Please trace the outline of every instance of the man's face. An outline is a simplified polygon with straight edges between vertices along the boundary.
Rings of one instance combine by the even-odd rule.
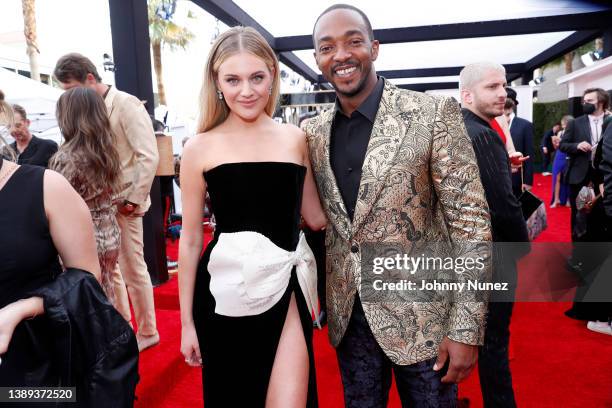
[[[589,103],[594,105],[596,109],[596,113],[601,113],[603,110],[603,104],[598,101],[598,99],[597,92],[592,92],[585,94],[583,97],[583,103]]]
[[[30,134],[29,129],[30,121],[22,117],[19,113],[15,112],[14,115],[14,120],[13,124],[10,129],[11,136],[19,142],[26,141],[30,138]]]
[[[480,82],[473,85],[471,89],[467,90],[464,100],[470,107],[474,111],[480,116],[490,120],[504,114],[504,107],[507,94],[505,89],[506,83],[506,79],[504,74],[494,70],[490,70],[484,74]]]
[[[87,87],[91,89],[96,90],[96,86],[97,82],[92,74],[88,74],[84,83],[72,78],[65,82],[60,82],[60,85],[63,90],[68,90],[77,87]]]
[[[365,89],[366,82],[373,69],[373,61],[377,59],[379,45],[377,40],[370,41],[365,22],[359,13],[352,10],[342,9],[336,9],[322,16],[318,22],[314,31],[315,51],[314,55],[318,66],[326,80],[332,84],[337,92],[348,97],[356,96]]]

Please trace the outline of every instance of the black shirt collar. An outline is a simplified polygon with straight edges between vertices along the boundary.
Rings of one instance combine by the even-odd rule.
[[[489,122],[486,121],[468,109],[464,108],[462,108],[462,112],[464,119],[470,119],[475,121],[493,130],[494,130]]]
[[[379,106],[382,96],[384,88],[384,81],[382,77],[378,76],[378,80],[374,88],[369,95],[364,101],[355,111],[358,112],[368,119],[372,123],[374,123],[375,119]],[[343,114],[340,105],[339,100],[337,97],[334,109],[335,114]]]

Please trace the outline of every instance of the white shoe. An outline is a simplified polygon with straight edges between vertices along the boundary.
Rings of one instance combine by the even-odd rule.
[[[587,328],[592,331],[604,334],[611,335],[612,335],[612,327],[607,322],[593,321],[589,321],[587,324]]]
[[[549,176],[553,173],[548,172],[544,172],[543,171],[542,176]]]

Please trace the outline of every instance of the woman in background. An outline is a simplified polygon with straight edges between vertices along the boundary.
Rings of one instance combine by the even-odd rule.
[[[57,103],[56,114],[59,126],[65,141],[50,162],[50,168],[62,174],[85,201],[89,208],[94,225],[98,256],[101,272],[101,285],[111,303],[115,305],[115,299],[111,275],[118,261],[120,242],[120,231],[116,216],[116,206],[113,200],[114,194],[120,190],[120,160],[115,145],[115,139],[111,131],[106,107],[102,98],[94,91],[85,87],[75,87],[62,94]]]
[[[567,168],[567,155],[559,149],[559,143],[569,121],[574,118],[570,115],[565,115],[561,120],[561,129],[558,134],[551,137],[552,142],[555,152],[552,169],[552,185],[553,193],[550,208],[554,208],[558,206],[569,206],[569,201],[570,197],[569,190],[569,185],[563,181],[564,170]]]

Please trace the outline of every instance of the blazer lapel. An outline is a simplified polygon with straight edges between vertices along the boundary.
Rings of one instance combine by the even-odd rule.
[[[372,209],[381,190],[384,186],[387,174],[395,162],[395,158],[404,136],[400,128],[393,126],[385,126],[385,120],[397,114],[394,99],[395,86],[385,80],[385,85],[369,141],[363,166],[354,217],[352,233],[356,233]]]
[[[321,199],[325,200],[324,204],[327,209],[329,220],[344,239],[349,241],[351,227],[345,204],[342,198],[335,176],[331,167],[330,156],[330,149],[331,129],[334,116],[334,110],[329,110],[322,114],[322,120],[320,130],[317,132],[321,137],[322,144],[320,150],[320,156],[318,161],[319,173],[322,179],[319,183],[319,189],[322,196]]]
[[[114,106],[114,99],[117,94],[117,90],[113,85],[109,90],[104,100],[106,106],[107,108],[109,118],[110,117],[112,113]]]

